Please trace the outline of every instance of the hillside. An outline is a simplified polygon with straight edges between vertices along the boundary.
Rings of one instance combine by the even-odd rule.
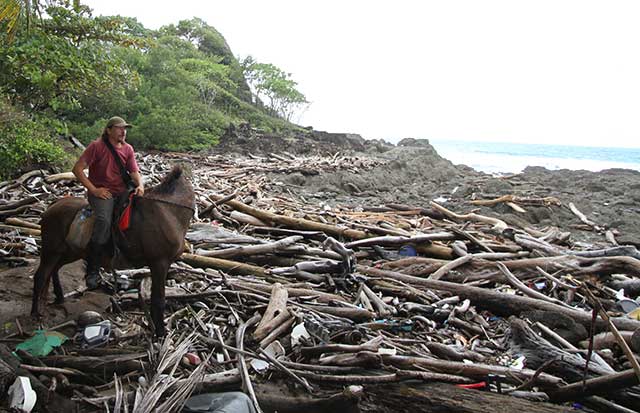
[[[285,135],[304,131],[287,120],[308,102],[288,73],[272,64],[256,61],[249,55],[238,61],[222,34],[202,20],[195,18],[152,30],[146,28],[134,19],[120,16],[94,17],[86,6],[60,2],[16,2],[15,7],[24,7],[19,15],[33,13],[33,23],[28,25],[22,17],[16,21],[13,32],[0,31],[0,146],[0,177],[16,176],[32,168],[50,165],[64,169],[77,155],[60,144],[71,136],[86,144],[100,135],[107,119],[117,114],[136,126],[127,137],[137,150],[185,151],[204,150],[215,146],[228,127],[248,122],[264,131]],[[0,15],[0,27],[9,24],[7,15]],[[41,18],[35,17],[44,10],[46,14]]]

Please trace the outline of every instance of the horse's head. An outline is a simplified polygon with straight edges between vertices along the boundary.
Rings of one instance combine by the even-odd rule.
[[[146,191],[144,197],[151,199],[156,199],[172,203],[193,209],[195,206],[195,196],[193,188],[190,182],[187,178],[182,166],[176,164],[172,169],[163,179],[159,184],[151,188]]]

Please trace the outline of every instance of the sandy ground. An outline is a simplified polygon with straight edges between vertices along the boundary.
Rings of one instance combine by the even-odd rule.
[[[93,310],[103,313],[109,305],[109,295],[101,291],[90,291],[68,297],[63,305],[53,305],[54,296],[50,288],[48,304],[44,312],[44,317],[40,320],[32,318],[30,314],[33,283],[33,274],[37,266],[37,262],[32,265],[7,269],[0,272],[0,322],[3,329],[3,336],[16,332],[16,319],[25,331],[40,327],[52,327],[70,319],[74,319],[85,310]],[[82,260],[63,266],[60,272],[61,282],[66,295],[84,286],[84,268]]]

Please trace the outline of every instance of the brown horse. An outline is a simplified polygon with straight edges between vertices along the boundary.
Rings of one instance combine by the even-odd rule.
[[[135,198],[131,214],[130,227],[123,233],[116,231],[115,241],[122,254],[133,267],[148,266],[152,275],[151,315],[157,336],[165,336],[163,316],[165,304],[165,282],[169,265],[180,256],[184,247],[184,238],[194,211],[195,200],[193,188],[180,167],[175,167],[168,173],[160,184],[146,191],[144,196]],[[39,266],[34,275],[34,286],[31,315],[40,317],[40,306],[45,298],[52,277],[56,303],[63,303],[64,296],[57,271],[64,265],[85,257],[88,251],[74,248],[65,241],[72,222],[78,211],[87,205],[87,200],[80,198],[69,197],[58,200],[43,213],[41,221],[42,242]]]

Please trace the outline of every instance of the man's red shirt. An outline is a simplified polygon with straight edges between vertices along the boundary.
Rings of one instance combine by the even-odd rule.
[[[118,165],[106,144],[102,138],[98,139],[90,143],[81,156],[81,159],[86,163],[89,168],[89,180],[97,187],[105,187],[113,194],[123,193],[127,190],[125,185]],[[135,155],[132,145],[125,143],[119,148],[114,146],[115,150],[126,170],[130,173],[139,172],[139,168],[135,159]]]

